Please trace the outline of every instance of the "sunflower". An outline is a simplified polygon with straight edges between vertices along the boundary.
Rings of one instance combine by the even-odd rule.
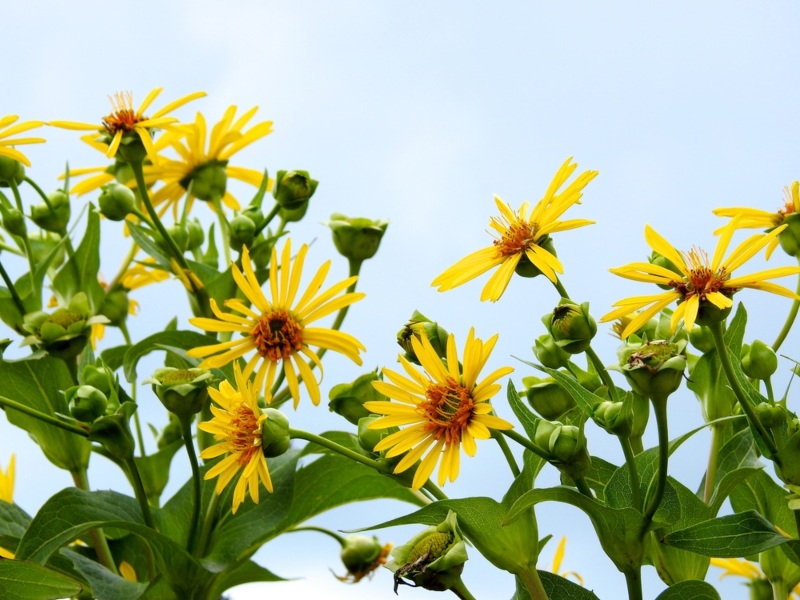
[[[253,502],[259,503],[259,480],[270,493],[273,488],[266,460],[262,448],[262,426],[268,416],[259,409],[257,389],[241,371],[239,364],[234,364],[235,387],[223,380],[218,389],[209,388],[209,393],[216,406],[212,404],[211,409],[214,416],[211,420],[198,424],[201,430],[213,434],[218,443],[203,450],[199,456],[205,460],[227,455],[206,472],[204,480],[218,477],[215,489],[217,495],[221,494],[237,473],[241,471],[233,492],[232,513],[236,513],[248,491]]]
[[[302,245],[292,265],[291,242],[287,240],[279,263],[277,249],[273,247],[269,277],[271,300],[266,298],[254,273],[247,248],[243,247],[241,272],[235,263],[232,267],[233,276],[240,290],[252,305],[251,309],[238,298],[227,299],[224,304],[238,314],[222,312],[212,298],[211,307],[217,319],[193,318],[189,322],[207,332],[240,332],[244,337],[189,350],[189,357],[205,358],[200,364],[200,368],[219,368],[255,349],[255,354],[247,362],[244,372],[246,378],[255,372],[255,389],[263,388],[267,403],[272,400],[271,388],[276,380],[278,363],[282,364],[296,409],[300,398],[299,384],[301,378],[315,406],[320,402],[319,386],[310,365],[322,366],[319,356],[310,346],[338,351],[361,366],[360,352],[366,348],[353,336],[337,330],[308,326],[312,323],[363,298],[364,293],[344,291],[357,281],[357,276],[349,277],[317,295],[330,268],[330,261],[326,261],[319,269],[300,299],[295,302],[308,246]]]
[[[651,318],[673,302],[679,302],[671,317],[671,329],[673,334],[682,320],[687,331],[691,331],[701,309],[711,310],[709,305],[723,311],[732,306],[732,295],[743,288],[757,289],[800,300],[800,296],[784,287],[766,280],[800,273],[800,267],[779,267],[743,276],[732,278],[731,274],[773,240],[786,226],[782,225],[768,232],[753,235],[742,242],[723,260],[735,230],[740,227],[740,218],[735,218],[724,227],[711,261],[703,250],[695,248],[684,253],[678,251],[647,224],[645,231],[645,239],[652,249],[674,265],[675,270],[645,262],[635,262],[609,271],[630,280],[652,283],[672,288],[660,294],[633,297],[621,300],[613,305],[618,308],[601,317],[600,322],[614,321],[641,310],[635,317],[628,322],[620,337],[625,338],[640,328]]]
[[[38,121],[29,121],[11,125],[18,120],[18,115],[8,115],[0,119],[0,157],[7,157],[17,161],[29,167],[31,166],[29,159],[21,152],[12,146],[39,143],[45,143],[45,138],[31,137],[8,139],[11,136],[42,126],[44,122]]]
[[[407,426],[383,438],[375,447],[375,451],[386,451],[387,459],[405,453],[393,471],[399,473],[409,469],[428,451],[415,473],[412,484],[413,489],[421,488],[429,478],[439,460],[438,483],[442,486],[447,479],[454,482],[459,472],[460,451],[462,446],[467,455],[474,456],[476,452],[475,439],[488,439],[491,435],[490,429],[507,430],[513,427],[509,422],[491,414],[493,409],[488,400],[502,388],[497,380],[514,371],[511,367],[500,367],[477,384],[478,377],[497,341],[497,334],[484,343],[475,337],[471,328],[464,348],[462,369],[459,363],[454,335],[450,334],[447,341],[445,362],[439,357],[427,338],[412,336],[410,341],[425,373],[420,371],[402,355],[398,357],[408,377],[387,368],[382,371],[389,382],[376,381],[372,384],[377,390],[395,401],[370,401],[363,404],[367,410],[383,416],[369,424],[369,429],[381,429]]]
[[[9,503],[13,503],[13,496],[15,477],[15,455],[12,454],[7,468],[5,472],[0,467],[0,500]],[[1,547],[0,548],[0,557],[10,559],[14,559],[14,553]]]
[[[221,120],[212,127],[209,134],[205,118],[201,113],[197,113],[194,123],[183,125],[166,134],[163,138],[164,144],[170,146],[179,156],[179,160],[160,159],[157,165],[146,167],[145,172],[154,180],[160,180],[165,184],[153,194],[153,204],[159,204],[165,202],[174,206],[192,184],[190,202],[196,197],[209,202],[218,193],[223,203],[233,209],[239,209],[239,203],[225,188],[225,182],[229,176],[259,188],[264,175],[261,171],[228,165],[231,156],[242,149],[272,132],[272,121],[264,121],[244,130],[259,108],[253,107],[235,120],[237,107],[231,105],[225,112]]]
[[[50,121],[50,125],[66,129],[96,132],[80,138],[85,142],[106,154],[109,159],[115,157],[125,134],[135,133],[143,144],[150,159],[154,162],[158,160],[157,151],[153,144],[152,130],[173,128],[178,119],[167,115],[171,112],[194,100],[205,96],[206,92],[194,92],[168,104],[148,117],[144,114],[164,88],[155,88],[147,96],[138,109],[133,109],[133,97],[131,92],[118,92],[111,98],[112,112],[103,118],[100,124],[94,124],[70,121]]]
[[[515,271],[522,275],[531,276],[542,273],[555,284],[558,273],[563,273],[563,267],[552,249],[550,234],[595,223],[587,219],[558,220],[569,207],[580,203],[583,189],[597,175],[597,171],[584,171],[563,190],[559,191],[577,168],[570,157],[560,167],[543,197],[531,210],[526,200],[517,212],[495,195],[495,203],[502,216],[490,218],[490,225],[498,236],[490,246],[466,256],[447,269],[432,282],[432,286],[438,286],[438,291],[447,291],[465,283],[495,267],[500,267],[491,277],[483,289],[480,300],[497,301],[503,294]]]

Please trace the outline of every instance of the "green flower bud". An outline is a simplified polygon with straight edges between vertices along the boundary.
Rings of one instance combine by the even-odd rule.
[[[752,345],[746,348],[741,359],[741,365],[742,369],[747,376],[754,379],[763,380],[767,380],[776,372],[778,365],[777,355],[771,347],[759,340],[755,340]]]
[[[8,233],[21,237],[25,237],[27,230],[24,215],[18,210],[14,208],[7,208],[0,202],[0,212],[2,215],[2,224]]]
[[[371,258],[376,254],[383,236],[388,226],[388,221],[382,220],[372,220],[364,218],[350,218],[335,212],[327,224],[332,230],[334,243],[339,253],[350,260],[359,262]]]
[[[707,300],[701,300],[699,303],[698,313],[695,322],[701,326],[708,326],[726,320],[731,311],[731,307],[721,309],[709,301]]]
[[[523,252],[515,269],[515,273],[521,277],[532,278],[542,274],[541,270],[532,263]],[[557,258],[557,255],[551,236],[544,236],[536,244]]]
[[[633,344],[629,343],[623,346],[618,353],[620,360],[621,370],[636,393],[651,399],[663,399],[667,397],[679,387],[683,377],[687,362],[682,352],[687,342],[683,340],[676,343],[665,341],[656,341],[643,344]]]
[[[194,251],[199,249],[205,241],[205,234],[202,226],[196,217],[187,222],[187,228],[188,238],[187,249],[190,251]]]
[[[72,298],[67,308],[59,308],[51,314],[41,311],[30,313],[24,316],[22,327],[30,335],[23,340],[23,345],[32,345],[44,349],[52,356],[66,360],[74,358],[82,351],[88,341],[92,325],[99,323],[105,323],[109,320],[101,315],[91,317],[87,298],[85,292],[80,292]]]
[[[268,418],[262,422],[262,450],[265,457],[270,458],[282,455],[289,449],[291,440],[289,433],[289,420],[281,411],[272,408],[268,408],[264,411]]]
[[[546,419],[551,420],[557,419],[576,406],[576,402],[567,391],[566,391],[551,378],[540,379],[535,377],[525,377],[522,384],[527,387],[526,394],[529,403],[536,412]]]
[[[136,410],[136,404],[131,401],[126,401],[120,405],[115,413],[99,417],[92,423],[89,433],[89,439],[101,443],[112,456],[120,460],[132,459],[135,446],[135,442],[129,424],[129,419]]]
[[[166,228],[167,233],[168,233],[181,253],[186,252],[189,239],[187,229],[176,224]],[[169,250],[166,242],[161,243],[161,247],[169,254]]]
[[[5,156],[0,156],[0,187],[10,187],[10,183],[12,180],[16,186],[22,183],[25,177],[25,169],[23,164],[12,158]]]
[[[446,358],[446,346],[449,333],[436,322],[431,321],[416,309],[409,320],[397,334],[397,342],[404,350],[406,359],[417,364],[420,364],[414,352],[413,346],[411,342],[411,337],[416,337],[420,339],[424,336],[430,341],[433,348],[439,357]]]
[[[118,387],[112,370],[102,362],[99,358],[95,364],[87,364],[82,368],[80,379],[81,383],[98,389],[107,397]]]
[[[193,196],[201,200],[209,202],[220,199],[225,195],[227,182],[227,176],[226,169],[228,161],[211,160],[197,167],[186,177],[180,181],[181,186],[185,189],[190,191]]]
[[[292,209],[282,208],[279,209],[278,215],[285,223],[294,222],[300,222],[305,216],[309,206],[308,202],[302,204],[297,208]]]
[[[763,402],[753,407],[759,419],[764,426],[770,428],[779,426],[786,422],[788,418],[788,412],[781,404],[772,404],[765,402]]]
[[[276,174],[276,182],[273,191],[273,196],[283,209],[294,210],[299,208],[310,200],[318,185],[318,181],[311,179],[308,172],[300,170],[289,171],[281,170]]]
[[[117,289],[107,294],[100,309],[100,314],[108,318],[109,323],[114,326],[118,326],[125,321],[129,313],[129,309],[130,303],[128,297],[128,292],[124,289]]]
[[[558,346],[565,351],[571,354],[577,354],[586,350],[597,331],[597,326],[595,320],[589,313],[589,303],[583,303],[579,305],[563,297],[553,312],[544,316],[542,320]]]
[[[571,425],[565,425],[557,421],[540,420],[536,424],[536,428],[533,441],[541,450],[550,455],[549,461],[570,477],[575,478],[585,475],[591,467],[591,460],[587,450],[585,436],[579,427]]]
[[[76,420],[87,423],[91,423],[101,416],[105,414],[108,403],[107,397],[101,390],[89,385],[80,385],[65,390],[65,397],[69,405],[71,414]]]
[[[795,212],[785,216],[783,222],[787,227],[778,234],[778,240],[781,247],[787,254],[796,258],[800,256],[800,213]]]
[[[386,558],[391,550],[392,544],[381,545],[376,536],[370,537],[362,535],[354,534],[343,539],[340,555],[347,572],[346,576],[337,576],[338,580],[356,583],[373,572],[386,562]]]
[[[386,436],[399,430],[395,427],[383,429],[370,429],[369,424],[382,417],[377,415],[369,415],[358,420],[358,437],[359,445],[365,450],[369,452],[373,452],[376,445]]]
[[[231,246],[239,252],[244,244],[249,244],[254,238],[256,230],[256,224],[247,216],[241,214],[233,218],[230,223],[230,238]]]
[[[123,134],[115,156],[117,160],[129,164],[143,163],[147,158],[147,150],[142,141],[138,133],[133,131],[128,131]],[[102,133],[100,139],[104,142],[110,145],[114,139],[109,133]]]
[[[204,369],[195,368],[189,369],[179,369],[170,367],[158,368],[150,378],[141,383],[151,383],[153,391],[168,411],[175,414],[181,419],[186,419],[200,412],[208,397],[208,387],[213,381],[213,376],[211,372]]]
[[[654,251],[648,259],[650,263],[661,267],[676,273],[676,279],[682,277],[682,273],[678,267],[671,261],[662,255]],[[658,287],[667,290],[671,289],[670,286],[663,284],[658,284]],[[655,339],[654,337],[649,339]]]
[[[31,206],[31,219],[41,228],[47,231],[55,233],[65,233],[70,217],[70,205],[69,196],[64,190],[57,190],[47,195],[48,203],[44,202]]]
[[[630,436],[631,420],[625,416],[624,402],[603,401],[595,407],[592,417],[595,422],[604,429],[610,432],[626,437]]]
[[[562,368],[567,366],[571,355],[558,346],[551,335],[548,333],[540,336],[535,340],[535,344],[533,348],[533,352],[541,364],[546,367],[556,369]]]
[[[358,425],[361,419],[370,415],[369,411],[364,408],[363,404],[368,401],[389,400],[386,396],[377,391],[373,386],[372,382],[383,380],[377,369],[360,376],[350,384],[338,384],[329,391],[329,410],[342,416],[354,425]]]
[[[112,182],[101,186],[101,193],[98,198],[98,202],[101,214],[110,220],[115,221],[122,221],[133,211],[136,205],[136,198],[134,193],[131,189],[124,185],[116,182]]]
[[[708,327],[695,326],[689,334],[689,339],[692,346],[701,352],[706,353],[715,347],[715,344],[712,333]]]

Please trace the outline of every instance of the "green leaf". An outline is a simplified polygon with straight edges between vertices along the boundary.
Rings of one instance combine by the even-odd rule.
[[[713,515],[717,514],[724,500],[746,479],[758,471],[762,471],[763,467],[759,462],[753,446],[753,438],[749,429],[743,429],[732,436],[720,449],[713,495],[709,504]],[[742,511],[735,508],[736,512]]]
[[[551,368],[540,366],[536,367],[544,371],[549,375],[574,399],[585,415],[591,417],[594,412],[595,407],[606,399],[595,394],[589,391],[585,388],[572,376]]]
[[[91,208],[87,215],[87,225],[84,236],[73,257],[69,258],[62,267],[53,281],[53,288],[64,300],[68,301],[78,292],[82,291],[86,293],[92,313],[97,314],[103,302],[105,295],[102,285],[98,282],[98,273],[100,269],[100,256],[99,252],[100,238],[100,223],[99,214]]]
[[[150,230],[137,224],[127,221],[127,225],[134,241],[150,256],[155,259],[160,266],[171,273],[171,266],[168,258],[154,241]]]
[[[130,346],[126,344],[106,349],[100,353],[100,357],[109,368],[113,371],[115,371],[120,368],[123,364],[125,354],[130,347]]]
[[[549,598],[564,600],[600,600],[592,591],[585,588],[556,574],[546,571],[538,570],[538,574],[542,582],[544,588]]]
[[[0,598],[13,598],[17,600],[47,600],[75,596],[81,592],[83,586],[78,582],[64,575],[39,564],[18,560],[0,560]]]
[[[285,581],[285,579],[275,574],[254,562],[249,560],[231,570],[226,570],[219,574],[214,580],[211,586],[211,591],[207,597],[212,598],[222,598],[222,592],[241,584],[256,582],[272,582]]]
[[[540,419],[522,402],[519,395],[514,386],[513,382],[509,380],[507,386],[507,398],[512,410],[521,423],[527,434],[530,439],[534,438],[536,429],[536,425]]]
[[[187,261],[189,266],[198,277],[203,284],[210,298],[213,298],[221,307],[226,299],[234,297],[237,289],[230,267],[221,273],[217,269],[205,264],[193,261]]]
[[[112,573],[96,561],[70,550],[64,549],[61,553],[71,559],[77,572],[88,581],[92,589],[92,597],[98,600],[137,600],[145,591],[149,584],[129,581],[118,575]]]
[[[687,580],[671,586],[661,593],[655,600],[720,600],[720,596],[714,587],[710,584],[704,581],[696,580]]]
[[[196,347],[218,343],[215,338],[192,331],[162,331],[152,335],[129,347],[124,356],[124,372],[126,379],[130,382],[134,382],[137,377],[136,368],[139,360],[144,356],[154,351],[164,351],[166,346],[188,350]]]
[[[183,448],[183,442],[180,438],[147,456],[135,456],[134,460],[140,475],[149,502],[156,506],[160,504],[159,499],[168,482],[171,462],[177,451]]]
[[[10,399],[50,416],[70,414],[62,391],[74,385],[72,378],[66,365],[62,360],[48,357],[10,362],[0,360],[0,394]],[[52,463],[60,468],[72,471],[85,468],[88,463],[90,451],[90,442],[85,438],[8,407],[6,413],[9,422],[27,431],[42,449],[43,453]]]
[[[30,516],[17,505],[0,501],[0,546],[12,550],[15,548],[18,541],[24,534],[31,520]]]
[[[797,536],[797,527],[794,516],[787,504],[787,491],[763,470],[759,470],[758,472],[749,477],[734,489],[729,496],[734,512],[742,512],[753,510],[761,514],[769,521],[792,536]]]

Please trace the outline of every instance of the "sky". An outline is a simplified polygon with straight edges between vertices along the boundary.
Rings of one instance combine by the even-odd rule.
[[[501,334],[488,368],[512,365],[516,383],[533,372],[517,359],[532,360],[532,341],[543,332],[539,318],[559,301],[547,281],[515,279],[499,303],[478,302],[485,277],[442,295],[429,282],[457,259],[491,243],[487,230],[495,193],[513,206],[540,198],[560,164],[570,155],[584,169],[600,171],[568,216],[596,220],[597,224],[555,237],[567,290],[600,317],[620,298],[647,292],[640,284],[615,278],[607,269],[646,257],[643,229],[648,222],[678,248],[713,247],[720,220],[710,210],[722,206],[780,207],[783,187],[797,178],[798,7],[795,2],[509,2],[505,3],[233,0],[224,5],[210,1],[84,1],[68,4],[31,0],[4,5],[2,113],[27,119],[97,121],[109,111],[108,94],[132,90],[135,103],[157,86],[166,88],[155,106],[200,89],[209,95],[177,113],[187,121],[199,110],[215,121],[229,105],[259,106],[258,119],[274,121],[274,133],[237,156],[236,164],[259,169],[307,169],[320,183],[305,221],[292,229],[292,239],[313,242],[309,266],[334,258],[329,282],[347,275],[346,261],[337,259],[325,222],[332,212],[391,221],[378,255],[364,266],[359,286],[367,298],[352,308],[344,327],[366,345],[363,368],[329,354],[323,392],[377,366],[396,367],[395,334],[415,309],[442,323],[462,345],[470,326],[483,338]],[[328,571],[341,572],[334,543],[300,532],[268,544],[256,555],[260,563],[286,578],[306,577],[305,581],[240,587],[229,594],[235,600],[263,597],[392,598],[391,575],[385,571],[355,587],[337,583]],[[541,533],[569,537],[564,569],[578,571],[603,600],[624,597],[625,583],[597,544],[588,519],[572,507],[542,505],[537,511]],[[31,514],[70,479],[45,463],[30,440],[0,417],[0,465],[17,453],[16,501]],[[55,188],[66,161],[73,167],[104,165],[102,155],[79,142],[76,132],[46,129],[47,143],[26,152],[34,164],[28,173],[47,190]],[[486,441],[475,458],[464,460],[458,481],[444,487],[449,496],[502,495],[511,478],[496,467],[502,456]],[[159,330],[175,315],[186,328],[188,313],[178,284],[168,281],[161,289],[139,291],[140,314],[128,323],[137,338]],[[335,529],[354,529],[404,514],[410,507],[388,501],[339,509],[312,522]],[[745,291],[741,295],[752,315],[748,336],[773,339],[790,302]],[[488,566],[473,549],[463,579],[478,598],[511,597],[513,578]],[[700,433],[672,458],[672,472],[692,489],[699,483],[709,439]],[[670,400],[670,424],[676,436],[702,423],[698,402],[684,389]],[[302,402],[291,422],[316,433],[342,425],[325,407]],[[596,428],[589,429],[589,450],[610,461],[622,461],[613,439]],[[126,492],[126,482],[97,459],[89,479]],[[617,342],[601,324],[595,347],[606,362],[614,362]],[[110,234],[102,247],[106,276],[115,273],[121,251]],[[652,568],[645,568],[645,597],[655,597],[663,587]],[[725,598],[745,598],[748,591],[735,580],[721,583]],[[416,529],[379,531],[380,537],[401,545]],[[163,423],[163,411],[143,399],[144,420]],[[188,473],[177,457],[168,495]],[[493,402],[500,416],[514,420],[503,397]],[[538,485],[557,485],[555,470],[546,469]],[[555,543],[543,551],[541,568],[549,568]],[[428,592],[404,588],[399,596],[420,599]],[[796,333],[783,348],[798,358]],[[778,252],[769,266],[792,264]],[[715,583],[719,572],[712,568],[707,579]],[[27,476],[47,468],[47,478]]]

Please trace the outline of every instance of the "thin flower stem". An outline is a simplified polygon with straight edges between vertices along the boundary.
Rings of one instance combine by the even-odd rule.
[[[36,270],[33,255],[32,249],[29,238],[25,230],[22,237],[24,248],[28,263],[31,277],[32,277]],[[8,182],[11,186],[17,207],[20,213],[24,215],[24,211],[21,198],[17,184],[12,177]],[[34,285],[32,291],[36,300],[36,304],[41,307],[41,289],[37,289]]]
[[[712,436],[707,468],[705,478],[703,501],[707,504],[709,504],[713,495],[717,469],[722,441],[723,425],[716,423],[711,425],[711,430]]]
[[[130,456],[124,459],[124,463],[127,470],[133,486],[135,495],[142,511],[145,524],[156,531],[156,526],[150,508],[147,497],[141,477],[133,456]]]
[[[210,499],[203,522],[203,525],[195,547],[194,556],[200,557],[204,556],[207,547],[211,532],[216,520],[216,514],[219,503],[220,496],[215,492],[213,492]]]
[[[789,590],[786,582],[782,579],[778,579],[774,581],[770,581],[772,587],[773,593],[773,600],[786,600],[789,596]]]
[[[637,467],[635,461],[635,456],[629,437],[618,436],[619,441],[621,446],[628,470],[630,479],[632,498],[634,507],[641,511],[643,508],[640,490],[640,481]]]
[[[573,477],[573,479],[579,492],[588,497],[588,498],[595,499],[591,489],[586,482],[584,477],[581,475],[576,477]]]
[[[0,276],[2,278],[8,289],[12,299],[19,312],[21,317],[25,315],[27,312],[21,299],[16,290],[16,289],[7,272],[0,261]]]
[[[774,441],[754,411],[744,391],[735,376],[730,356],[727,351],[723,337],[722,322],[716,322],[709,325],[715,344],[719,358],[727,379],[742,409],[752,426],[756,429],[769,453],[768,459],[771,458],[777,451]]]
[[[669,453],[669,443],[667,413],[667,396],[660,398],[651,398],[657,424],[659,448],[657,477],[655,490],[648,503],[644,517],[645,524],[649,524],[661,503],[666,487]]]
[[[302,439],[319,445],[338,453],[359,463],[372,468],[380,472],[385,472],[385,468],[381,464],[376,461],[327,439],[312,433],[292,428],[289,428],[289,434],[291,439]]]
[[[626,580],[629,600],[643,600],[642,583],[640,569],[635,569],[637,570],[625,571],[624,573]]]
[[[460,600],[476,600],[474,596],[471,594],[461,578],[459,578],[456,582],[450,589]]]
[[[145,446],[139,414],[139,411],[135,411],[133,416],[140,456],[146,456]],[[132,344],[131,338],[125,320],[122,320],[118,325],[127,346],[131,346]],[[132,400],[136,403],[137,390],[136,379],[135,377],[131,383],[131,392]]]
[[[17,402],[4,396],[0,396],[0,406],[13,409],[38,419],[42,421],[83,437],[88,437],[88,432],[84,429],[78,426],[60,419],[58,417],[46,414],[28,406]]]
[[[88,530],[100,563],[113,573],[118,575],[118,571],[105,536],[101,528],[93,528]],[[75,487],[84,491],[90,491],[87,472],[85,468],[70,471],[72,476]]]
[[[447,500],[448,496],[437,486],[429,479],[422,487],[427,491],[437,500]]]
[[[492,430],[491,433],[492,438],[497,442],[511,470],[512,474],[515,478],[519,476],[521,472],[506,440],[497,430]]]
[[[550,455],[535,445],[532,441],[513,430],[498,430],[503,434],[538,456],[548,461],[550,460]]]
[[[191,427],[192,423],[192,417],[180,417],[180,422],[182,434],[192,472],[192,479],[193,499],[192,514],[187,541],[187,550],[193,555],[196,547],[196,540],[200,522],[200,515],[202,499],[201,490],[201,478],[198,461],[194,445]]]
[[[770,403],[774,403],[774,391],[771,382],[771,378],[766,378],[768,379],[763,380],[765,385],[765,389],[767,393],[767,397]]]
[[[223,210],[220,198],[215,194],[212,200],[212,204],[220,225],[220,232],[223,245],[223,253],[225,264],[231,264],[230,239],[230,226]]]
[[[800,300],[794,300],[791,307],[784,324],[776,339],[772,345],[772,349],[777,353],[778,350],[783,343],[792,327],[796,317],[800,308]],[[796,293],[800,296],[800,276],[798,276],[798,280]],[[800,257],[798,257],[798,262],[800,265]]]
[[[531,568],[514,573],[522,582],[531,600],[548,600],[548,596],[546,592],[535,568]]]
[[[343,548],[346,542],[344,538],[336,533],[327,529],[315,526],[307,525],[309,526],[295,527],[287,531],[291,532],[312,531],[324,534],[336,540]]]

